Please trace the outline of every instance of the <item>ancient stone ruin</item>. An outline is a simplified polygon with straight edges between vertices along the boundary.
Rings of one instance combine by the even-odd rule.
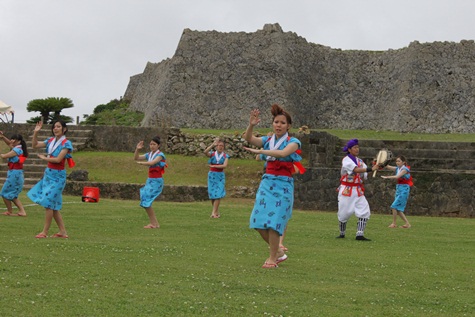
[[[407,47],[395,50],[377,51],[340,50],[312,43],[292,32],[284,32],[279,24],[266,24],[264,28],[253,33],[184,30],[174,56],[158,63],[147,63],[144,72],[131,77],[124,98],[131,102],[131,108],[145,113],[144,126],[203,128],[220,129],[243,128],[247,125],[250,108],[258,107],[264,115],[264,122],[270,122],[269,106],[273,103],[282,104],[294,117],[294,126],[306,125],[312,128],[391,130],[400,132],[453,133],[475,133],[475,44],[473,40],[464,40],[459,43],[447,42],[421,43],[414,41]]]

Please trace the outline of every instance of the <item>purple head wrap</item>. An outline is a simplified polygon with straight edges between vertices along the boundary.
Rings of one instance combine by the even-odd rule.
[[[343,149],[343,152],[348,152],[349,149],[356,145],[358,145],[358,139],[352,139],[348,141],[346,145]]]

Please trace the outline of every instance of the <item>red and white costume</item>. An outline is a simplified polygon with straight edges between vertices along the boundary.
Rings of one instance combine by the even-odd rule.
[[[338,220],[343,223],[347,222],[351,215],[355,214],[356,217],[369,219],[370,215],[370,210],[368,202],[364,195],[364,187],[363,180],[367,180],[367,173],[354,173],[353,171],[356,167],[365,168],[368,166],[360,159],[355,156],[356,164],[349,156],[345,156],[342,161],[341,176],[338,197]]]

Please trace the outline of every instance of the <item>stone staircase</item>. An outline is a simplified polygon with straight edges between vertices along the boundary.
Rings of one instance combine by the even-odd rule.
[[[455,173],[475,173],[475,144],[468,142],[438,142],[416,141],[394,141],[372,140],[360,140],[360,153],[359,157],[367,164],[371,163],[381,148],[386,148],[392,152],[394,158],[399,155],[405,156],[413,171],[452,171]],[[334,167],[341,166],[341,160],[344,156],[342,149],[348,140],[341,140],[336,146],[333,162]],[[393,159],[391,165],[396,165]]]
[[[29,156],[24,164],[24,174],[25,180],[24,185],[24,189],[28,189],[35,185],[42,177],[46,166],[46,162],[38,158],[36,154],[39,153],[44,153],[44,148],[38,149],[33,149],[31,146],[31,134],[26,140],[28,147]],[[74,148],[73,153],[81,150],[87,147],[89,142],[93,139],[93,131],[77,126],[72,127],[68,125],[67,139],[72,142]],[[38,141],[41,142],[51,137],[51,131],[43,128],[38,135]],[[8,169],[7,165],[4,161],[0,168],[0,181],[3,185],[5,181]]]

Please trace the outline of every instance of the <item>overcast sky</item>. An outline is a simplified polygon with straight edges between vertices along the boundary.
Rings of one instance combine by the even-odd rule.
[[[91,114],[96,106],[124,95],[130,76],[143,72],[147,62],[158,62],[173,56],[183,30],[187,28],[200,31],[215,30],[221,32],[254,32],[268,23],[279,23],[285,32],[294,32],[310,42],[340,49],[377,50],[399,49],[416,40],[422,42],[471,40],[475,38],[475,0],[248,0],[26,0],[0,0],[0,99],[15,108],[15,122],[23,122],[39,113],[25,111],[29,100],[50,97],[66,97],[72,99],[75,107],[64,111],[64,115],[83,118],[83,114]]]

